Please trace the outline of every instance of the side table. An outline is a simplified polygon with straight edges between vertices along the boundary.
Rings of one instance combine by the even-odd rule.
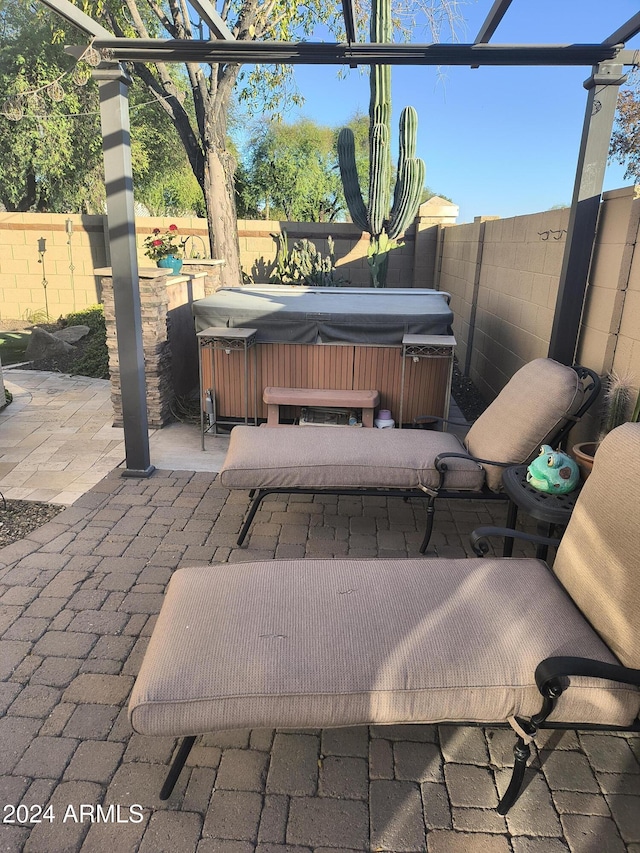
[[[570,518],[580,491],[580,486],[568,494],[550,494],[536,490],[526,481],[527,465],[515,465],[504,470],[502,483],[504,491],[510,499],[507,520],[507,527],[514,530],[517,519],[518,510],[521,509],[540,523],[538,526],[540,534],[548,537],[552,536],[556,526],[566,527]],[[502,556],[512,556],[513,538],[505,537]],[[538,545],[536,549],[536,558],[547,559],[547,545]]]

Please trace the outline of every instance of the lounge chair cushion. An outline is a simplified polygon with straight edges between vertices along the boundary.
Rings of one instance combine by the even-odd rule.
[[[575,412],[581,404],[584,396],[582,383],[573,369],[547,358],[539,358],[527,364],[516,372],[497,397],[470,429],[465,440],[466,447],[473,456],[514,464],[528,462],[556,431],[566,418]],[[486,482],[490,489],[499,492],[502,482],[502,467],[486,466]]]
[[[514,559],[398,559],[318,561],[308,560],[202,566],[178,570],[173,576],[130,700],[129,713],[133,729],[144,735],[182,736],[230,728],[322,727],[413,722],[462,721],[501,722],[516,714],[532,715],[542,703],[534,681],[535,666],[549,655],[581,655],[612,663],[616,661],[541,560]],[[640,708],[640,694],[635,688],[584,678],[572,678],[550,720],[630,725]]]
[[[278,428],[237,426],[232,431],[227,455],[220,473],[221,484],[230,488],[397,488],[437,487],[440,479],[434,464],[436,455],[443,452],[467,452],[456,437],[449,433],[409,429],[393,430],[291,426]],[[472,460],[450,460],[445,486],[454,489],[478,491],[484,483],[484,470]]]
[[[593,626],[624,665],[640,669],[640,544],[637,537],[637,527],[630,520],[639,514],[638,497],[640,478],[640,425],[628,423],[611,432],[598,448],[593,469],[584,486],[554,562],[554,570],[564,586]]]

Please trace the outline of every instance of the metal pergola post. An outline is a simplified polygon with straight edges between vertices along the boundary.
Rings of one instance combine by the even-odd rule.
[[[128,87],[130,80],[118,63],[102,67],[93,72],[99,88],[100,106],[106,185],[108,229],[111,258],[122,403],[126,465],[123,476],[148,477],[154,470],[150,460],[139,282],[134,219],[134,204],[128,102]]]
[[[619,88],[626,78],[621,63],[603,63],[594,67],[592,75],[584,84],[588,94],[572,202],[548,356],[564,364],[571,365],[575,358],[593,246],[595,238],[605,172]]]

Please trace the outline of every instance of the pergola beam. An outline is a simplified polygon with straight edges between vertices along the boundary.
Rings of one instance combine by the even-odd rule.
[[[76,6],[68,0],[41,0],[45,5],[62,17],[69,23],[92,37],[101,38],[112,38],[113,34],[108,31],[93,19],[84,13]]]
[[[602,43],[608,45],[617,44],[623,44],[640,32],[640,12],[638,12],[624,24],[608,37]]]
[[[233,34],[210,0],[190,0],[190,5],[193,7],[208,26],[210,30],[219,39],[232,41],[236,39]]]
[[[354,9],[352,0],[342,0],[343,15],[347,40],[350,45],[356,41],[356,29]]]
[[[277,64],[373,65],[377,64],[420,65],[565,66],[593,65],[615,58],[619,49],[614,45],[591,44],[529,45],[446,44],[383,44],[375,43],[359,44],[298,42],[214,41],[116,38],[97,38],[93,46],[105,52],[103,57],[110,61]]]
[[[475,44],[488,43],[495,32],[506,12],[511,4],[512,0],[495,0],[495,1],[487,17],[481,27],[474,41]]]

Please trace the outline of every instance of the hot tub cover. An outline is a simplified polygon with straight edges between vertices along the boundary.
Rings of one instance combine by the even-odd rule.
[[[257,329],[257,340],[263,342],[316,343],[401,344],[404,334],[431,335],[450,335],[453,315],[449,305],[449,294],[427,289],[313,288],[276,285],[276,286],[223,288],[213,295],[192,303],[197,333],[211,327],[247,327]]]

